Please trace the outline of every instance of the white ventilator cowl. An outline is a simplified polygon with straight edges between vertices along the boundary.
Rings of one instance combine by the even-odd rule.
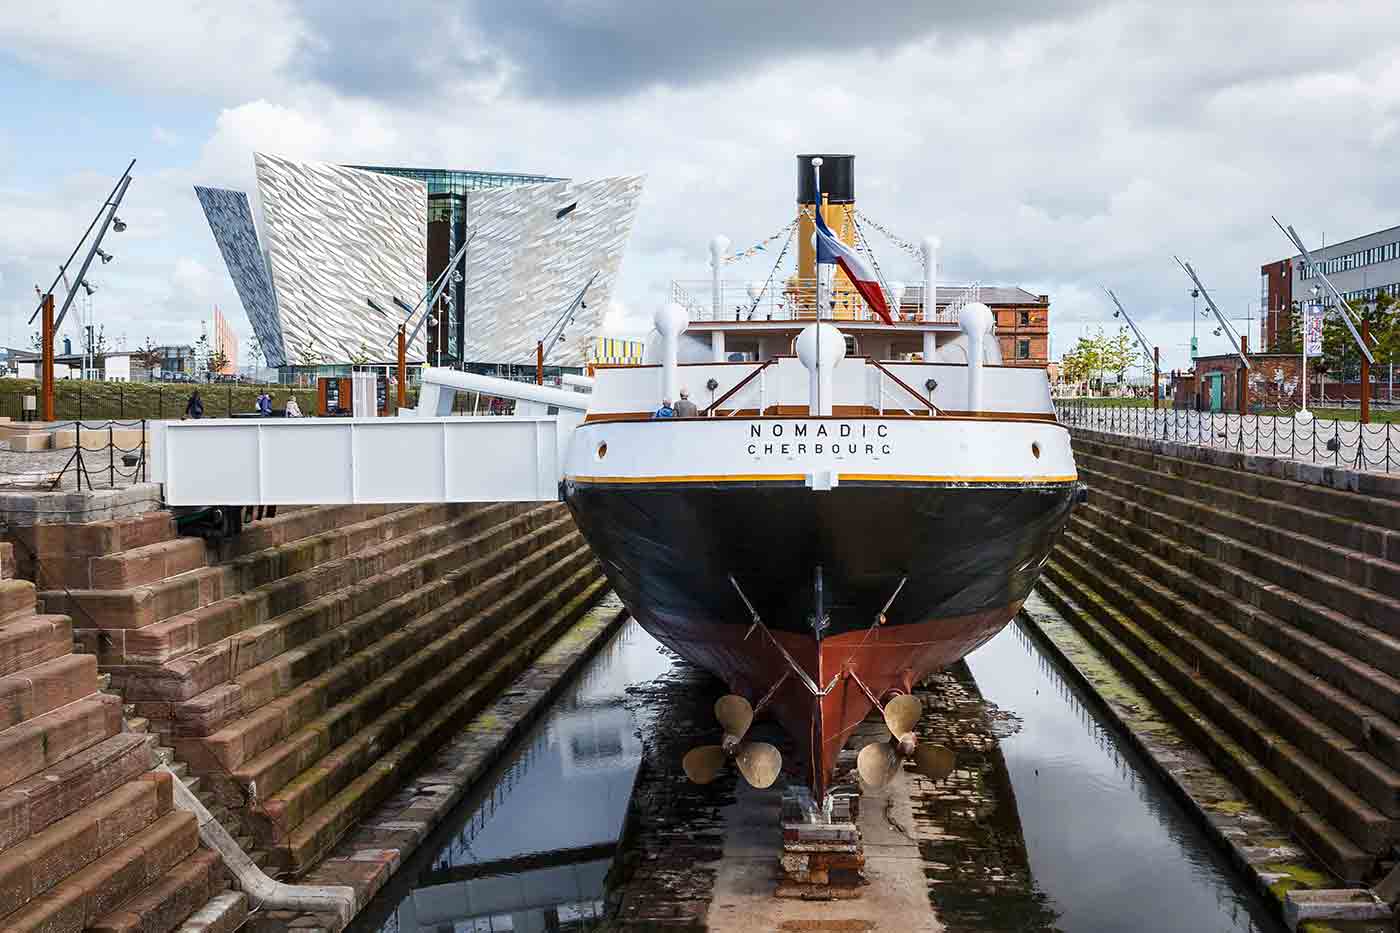
[[[675,400],[678,387],[677,367],[680,335],[687,329],[689,321],[687,311],[680,305],[674,302],[667,304],[657,311],[654,318],[654,325],[661,338],[661,352],[662,376],[661,395],[663,399]]]
[[[813,415],[830,415],[832,410],[833,371],[846,354],[845,335],[835,326],[825,323],[814,323],[805,328],[796,339],[796,350],[799,360],[809,373],[809,413]]]
[[[971,412],[983,411],[983,364],[987,341],[995,339],[992,333],[995,322],[994,314],[986,304],[974,301],[963,308],[959,318],[960,326],[967,339],[968,371],[968,407]]]

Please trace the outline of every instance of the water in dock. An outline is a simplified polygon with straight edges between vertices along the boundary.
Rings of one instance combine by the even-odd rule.
[[[1013,625],[931,689],[954,699],[939,728],[974,732],[996,722],[985,759],[965,762],[977,776],[972,826],[947,831],[974,833],[951,844],[964,856],[992,837],[995,856],[978,856],[976,873],[954,864],[935,847],[922,843],[932,902],[949,930],[1016,930],[1273,931],[1281,928],[1142,763],[1106,728],[1030,637]],[[608,908],[610,887],[624,874],[614,860],[643,757],[643,736],[660,747],[675,744],[659,722],[703,723],[706,691],[686,688],[702,676],[673,659],[631,622],[589,664],[578,680],[365,910],[351,929],[360,932],[593,930]],[[911,783],[916,822],[924,823],[968,803],[955,779],[935,789]],[[695,802],[663,785],[640,787],[653,806],[690,806]],[[733,801],[732,789],[715,782],[715,799],[695,837],[715,833],[714,812]],[[688,898],[712,885],[714,873],[697,867]],[[660,689],[669,707],[663,720],[651,708]],[[876,918],[870,929],[900,929],[896,918]],[[676,779],[647,770],[640,785]],[[684,823],[690,812],[661,816]]]

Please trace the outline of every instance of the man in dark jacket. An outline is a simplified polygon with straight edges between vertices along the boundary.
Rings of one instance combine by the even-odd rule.
[[[204,410],[203,404],[198,390],[195,390],[187,401],[184,417],[198,419],[202,418]]]

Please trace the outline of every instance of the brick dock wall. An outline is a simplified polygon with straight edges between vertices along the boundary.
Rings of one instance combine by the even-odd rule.
[[[1077,509],[1042,578],[1040,592],[1053,607],[1189,736],[1201,752],[1264,813],[1343,881],[1373,881],[1394,863],[1393,847],[1400,841],[1400,478],[1079,430],[1072,438],[1081,478],[1090,488],[1088,503]]]

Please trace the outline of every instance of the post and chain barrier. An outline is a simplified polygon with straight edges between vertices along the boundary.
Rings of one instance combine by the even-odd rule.
[[[1372,424],[1314,417],[1299,418],[1286,414],[1244,414],[1173,409],[1153,410],[1149,408],[1104,404],[1085,399],[1056,400],[1056,413],[1061,424],[1101,432],[1223,449],[1244,453],[1320,463],[1356,470],[1390,473],[1400,470],[1400,427],[1390,422]]]

